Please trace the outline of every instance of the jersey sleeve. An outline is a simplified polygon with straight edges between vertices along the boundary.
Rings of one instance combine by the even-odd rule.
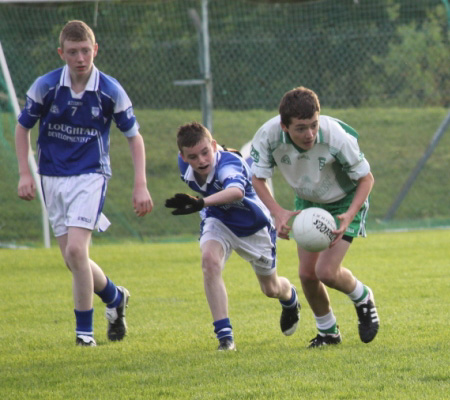
[[[370,173],[370,166],[363,153],[359,149],[359,147],[356,142],[356,145],[345,145],[338,154],[338,158],[342,165],[344,170],[352,180],[356,181]]]
[[[220,167],[218,173],[218,178],[220,182],[222,182],[224,189],[235,187],[239,188],[245,193],[246,178],[245,169],[243,163],[243,159],[237,155],[224,152],[222,152],[222,156],[220,162]]]
[[[41,116],[42,114],[44,99],[47,92],[48,94],[48,89],[42,77],[35,79],[35,81],[29,89],[26,95],[26,103],[24,108],[19,115],[18,121],[24,128],[30,129],[34,126]]]
[[[268,124],[265,124],[257,131],[252,141],[251,146],[251,150],[250,154],[252,158],[253,162],[251,168],[253,175],[259,178],[268,179],[272,177],[274,169],[275,162],[272,156],[272,151],[270,143]]]
[[[116,95],[114,108],[113,113],[113,118],[115,122],[118,129],[127,137],[132,137],[138,134],[139,129],[139,125],[135,116],[131,101],[122,86],[117,82],[117,91]]]
[[[179,153],[177,157],[179,172],[180,170],[180,178],[183,182],[187,183],[185,179],[185,175],[187,170],[189,166],[189,164],[184,161],[183,160],[180,154]]]
[[[365,176],[370,172],[370,166],[364,155],[360,149],[357,138],[356,136],[349,133],[337,123],[331,123],[332,129],[336,129],[339,133],[336,135],[332,135],[332,137],[338,139],[336,144],[332,147],[335,147],[335,156],[336,158],[342,166],[344,172],[354,181],[356,181]]]

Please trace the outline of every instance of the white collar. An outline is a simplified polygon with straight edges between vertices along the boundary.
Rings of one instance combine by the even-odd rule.
[[[96,91],[98,90],[99,80],[99,71],[94,64],[88,81],[85,88],[85,91]],[[65,86],[71,88],[71,79],[68,65],[64,65],[60,80],[60,86]]]

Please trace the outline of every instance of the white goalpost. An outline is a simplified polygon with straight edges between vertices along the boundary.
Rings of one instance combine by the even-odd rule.
[[[41,207],[42,221],[44,245],[46,248],[50,248],[50,234],[47,210],[46,210],[39,176],[37,172],[37,166],[30,144],[30,148],[28,160],[33,176],[35,180]],[[19,104],[17,98],[11,77],[9,71],[1,43],[0,41],[0,62],[2,71],[14,111],[15,116],[18,117],[20,110]]]

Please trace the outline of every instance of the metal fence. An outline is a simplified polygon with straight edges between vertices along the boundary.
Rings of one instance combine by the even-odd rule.
[[[229,109],[276,108],[279,94],[301,82],[305,86],[314,87],[325,107],[386,106],[448,106],[450,102],[448,35],[446,0],[366,0],[314,1],[303,3],[268,3],[240,0],[209,0],[208,9],[211,67],[213,74],[215,107]],[[127,88],[136,106],[140,108],[198,108],[200,91],[174,86],[174,80],[202,78],[199,66],[198,35],[193,15],[201,16],[201,0],[138,1],[129,0],[120,2],[105,1],[99,2],[20,4],[0,4],[0,35],[18,93],[24,93],[36,76],[61,65],[55,54],[59,30],[68,19],[83,19],[94,27],[100,47],[99,67],[114,74]]]

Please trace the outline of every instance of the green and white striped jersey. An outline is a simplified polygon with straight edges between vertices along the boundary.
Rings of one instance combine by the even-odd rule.
[[[256,177],[268,179],[272,177],[276,165],[288,183],[292,187],[299,198],[318,203],[330,203],[340,200],[355,189],[359,179],[367,175],[370,171],[370,166],[360,149],[357,141],[358,135],[353,128],[339,120],[322,114],[319,118],[319,129],[314,146],[308,150],[301,149],[292,142],[289,134],[282,131],[280,123],[280,116],[276,116],[265,123],[256,133],[252,141],[251,156],[253,160],[252,171]]]

